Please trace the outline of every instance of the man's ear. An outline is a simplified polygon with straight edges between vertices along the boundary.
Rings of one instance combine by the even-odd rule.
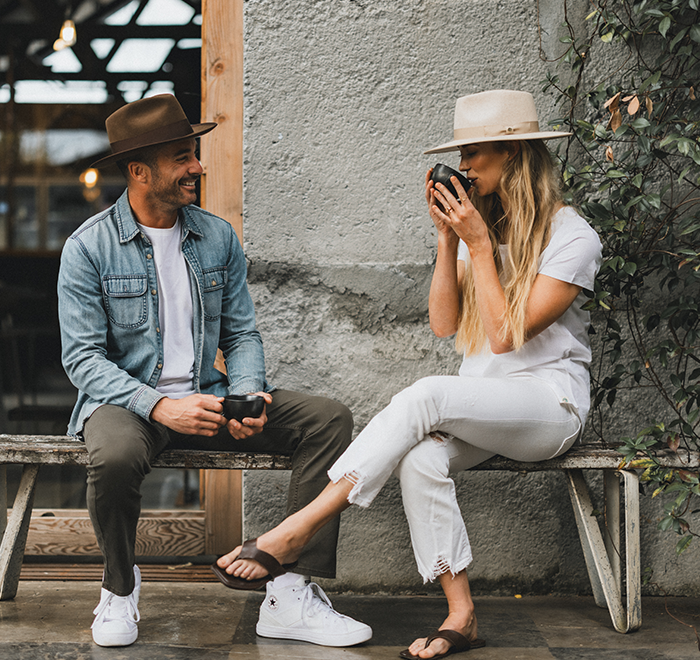
[[[137,182],[144,183],[150,178],[150,168],[146,164],[139,161],[132,161],[128,163],[127,168],[130,178]]]

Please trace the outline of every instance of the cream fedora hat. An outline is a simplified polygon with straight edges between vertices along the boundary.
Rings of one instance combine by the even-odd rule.
[[[456,102],[454,121],[454,140],[423,152],[427,154],[439,153],[458,150],[460,146],[476,143],[509,140],[526,140],[563,138],[572,134],[568,132],[548,131],[540,131],[538,119],[533,96],[526,92],[503,90],[492,90],[461,97]]]

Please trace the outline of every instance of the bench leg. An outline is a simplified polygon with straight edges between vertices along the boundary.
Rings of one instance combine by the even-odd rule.
[[[627,602],[626,612],[622,602],[620,572],[615,560],[611,561],[610,548],[614,557],[619,551],[619,543],[614,547],[616,539],[614,533],[605,542],[593,510],[589,493],[581,470],[567,470],[568,485],[581,542],[596,603],[608,608],[614,628],[619,632],[625,633],[637,630],[641,625],[641,586],[639,528],[639,502],[638,479],[635,473],[624,471],[620,472],[624,480],[625,490],[625,515]],[[610,527],[619,526],[619,499],[617,510],[611,502],[618,493],[608,481],[608,523]]]
[[[6,465],[0,465],[0,540],[2,539],[7,525],[7,489],[6,466]]]
[[[19,487],[7,525],[0,544],[0,600],[10,600],[16,595],[32,510],[35,486],[40,465],[25,465],[23,471]]]

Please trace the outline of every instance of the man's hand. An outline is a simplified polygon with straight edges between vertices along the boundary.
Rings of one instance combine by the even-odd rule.
[[[231,436],[236,439],[242,439],[250,437],[261,432],[267,422],[266,409],[265,407],[260,417],[256,418],[243,418],[242,422],[232,419],[227,421],[227,429]],[[272,397],[269,393],[263,392],[251,393],[265,399],[266,404],[272,403]]]
[[[177,432],[188,435],[215,436],[227,420],[221,415],[223,397],[205,394],[194,394],[181,399],[162,398],[154,407],[151,413],[151,419]]]

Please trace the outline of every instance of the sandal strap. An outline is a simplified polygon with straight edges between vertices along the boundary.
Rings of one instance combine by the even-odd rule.
[[[238,559],[246,559],[255,561],[264,567],[272,577],[277,577],[282,575],[287,572],[274,557],[268,553],[257,548],[256,539],[250,539],[245,541],[239,554]]]
[[[425,649],[436,639],[443,639],[449,642],[453,648],[453,652],[458,652],[471,649],[471,645],[468,639],[460,633],[456,631],[448,629],[441,630],[438,630],[431,634],[426,640]]]

